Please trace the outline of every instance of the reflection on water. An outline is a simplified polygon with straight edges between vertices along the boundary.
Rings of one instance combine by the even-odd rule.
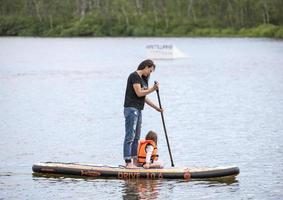
[[[232,192],[237,192],[239,188],[239,182],[234,178],[227,178],[211,180],[189,180],[191,181],[184,180],[158,179],[160,180],[140,179],[130,179],[126,180],[103,178],[105,179],[89,177],[74,176],[54,174],[49,174],[33,173],[34,180],[37,184],[46,186],[46,187],[51,189],[53,186],[62,184],[66,186],[68,185],[78,187],[82,187],[88,190],[92,190],[96,188],[98,183],[102,183],[107,187],[104,189],[112,190],[113,188],[116,195],[114,195],[113,199],[121,199],[117,196],[121,196],[121,198],[126,200],[133,199],[164,199],[173,194],[170,194],[174,191],[178,191],[179,197],[177,195],[176,200],[180,197],[189,195],[187,194],[191,192],[190,196],[194,197],[194,195],[198,195],[191,190],[198,190],[201,188],[210,188],[211,190],[223,187],[227,187],[230,186],[229,190]],[[119,191],[121,195],[116,193]],[[116,189],[120,188],[119,190]]]
[[[159,191],[162,186],[162,181],[158,180],[138,179],[136,180],[125,180],[123,192],[123,198],[124,200],[133,199],[157,199],[159,194]]]
[[[166,191],[169,189],[169,191],[174,191],[176,186],[177,187],[181,187],[179,186],[186,187],[178,194],[182,196],[186,195],[186,191],[191,188],[190,182],[189,181],[181,180],[182,181],[174,180],[153,180],[143,179],[139,179],[137,180],[126,180],[124,181],[122,193],[123,193],[123,199],[127,200],[130,199],[163,199],[168,195]],[[194,186],[216,187],[226,186],[230,185],[237,188],[238,186],[238,181],[234,179],[221,179],[223,180],[205,181],[206,180],[199,181],[195,181],[191,182],[196,185]]]
[[[198,180],[191,180],[194,184],[201,185],[215,186],[224,185],[232,185],[232,184],[234,185],[239,183],[239,181],[235,178],[217,178],[219,179],[211,180],[204,180],[206,179]]]

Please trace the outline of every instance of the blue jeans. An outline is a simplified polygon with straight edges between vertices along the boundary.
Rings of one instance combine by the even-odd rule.
[[[132,158],[137,158],[137,152],[138,144],[140,137],[141,130],[142,116],[142,111],[137,109],[133,107],[125,107],[124,109],[125,123],[125,135],[123,151],[124,158],[125,160],[129,160]]]

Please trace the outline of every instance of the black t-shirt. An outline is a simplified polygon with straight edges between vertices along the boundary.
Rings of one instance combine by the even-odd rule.
[[[125,96],[124,107],[132,107],[136,108],[140,110],[143,110],[145,101],[145,96],[143,97],[138,97],[135,92],[133,86],[133,84],[137,84],[136,83],[140,84],[142,89],[147,89],[148,87],[148,80],[147,82],[146,78],[141,78],[136,71],[129,75],[127,82],[126,92]]]

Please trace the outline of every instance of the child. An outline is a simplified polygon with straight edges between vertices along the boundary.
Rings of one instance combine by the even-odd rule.
[[[146,136],[145,140],[141,140],[139,143],[138,150],[138,164],[142,166],[146,169],[151,168],[163,168],[163,167],[161,163],[156,160],[158,160],[157,147],[157,135],[155,132],[151,131],[150,130]]]

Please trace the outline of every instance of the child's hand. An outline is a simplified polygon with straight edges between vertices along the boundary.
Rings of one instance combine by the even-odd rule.
[[[150,164],[148,163],[147,163],[142,166],[146,169],[149,169],[150,168]]]

